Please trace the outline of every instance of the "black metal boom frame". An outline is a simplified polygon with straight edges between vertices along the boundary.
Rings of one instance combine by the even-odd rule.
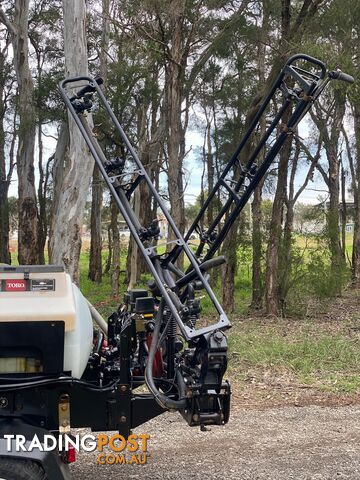
[[[137,245],[146,262],[161,295],[172,314],[186,340],[220,329],[228,328],[231,323],[210,286],[198,261],[173,220],[164,202],[144,168],[135,150],[131,144],[104,95],[97,81],[89,77],[80,76],[62,81],[60,85],[60,92],[72,116],[80,130],[101,173],[121,213],[124,218]],[[181,302],[177,291],[179,287],[174,281],[169,268],[169,263],[162,260],[157,252],[157,247],[152,241],[156,239],[158,232],[152,236],[150,229],[140,224],[139,220],[131,203],[131,197],[141,182],[145,182],[176,238],[170,242],[184,252],[189,262],[191,270],[195,272],[196,278],[202,285],[209,296],[219,316],[218,322],[212,325],[198,329],[185,323],[182,317],[187,314],[186,306]],[[97,93],[99,101],[111,120],[116,130],[127,149],[135,165],[132,171],[126,172],[126,176],[134,177],[131,183],[127,182],[125,188],[121,183],[121,175],[110,176],[105,167],[109,162],[105,155],[89,125],[86,118],[87,105],[78,100],[89,94]],[[67,93],[66,87],[76,84],[80,81],[89,82],[76,96],[70,97]],[[207,264],[206,269],[211,268],[213,264]],[[188,282],[193,281],[192,277]]]
[[[354,80],[351,76],[337,70],[328,72],[325,64],[319,60],[304,54],[297,54],[288,59],[259,108],[234,153],[225,167],[185,236],[185,241],[188,242],[194,232],[199,233],[200,243],[196,250],[195,256],[204,262],[212,258],[219,249],[223,241],[252,194],[263,178],[289,136],[294,134],[297,126],[321,94],[331,79],[338,79],[352,84]],[[249,157],[245,159],[245,163],[241,165],[240,158],[245,148],[252,143],[254,134],[258,127],[267,109],[279,91],[283,96],[283,102],[263,135],[253,148]],[[206,229],[201,229],[201,221],[205,218],[210,204],[217,196],[222,188],[229,194],[227,199],[214,220]],[[266,153],[262,163],[257,166],[256,161],[274,132],[276,137]],[[167,260],[175,261],[180,252],[180,248],[176,247]],[[313,72],[295,65],[299,62],[303,62],[308,66],[315,67],[317,71]],[[237,178],[228,178],[236,167],[240,172]],[[284,118],[294,104],[295,106],[288,119]],[[203,252],[206,246],[208,251]]]

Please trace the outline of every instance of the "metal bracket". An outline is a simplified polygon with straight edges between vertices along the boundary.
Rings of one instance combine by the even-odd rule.
[[[70,420],[70,398],[68,394],[64,394],[60,396],[58,405],[59,423],[59,430],[60,434],[70,434],[71,427]]]

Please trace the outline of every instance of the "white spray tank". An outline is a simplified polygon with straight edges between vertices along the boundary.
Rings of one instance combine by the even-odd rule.
[[[77,286],[73,284],[69,275],[65,273],[62,267],[54,266],[0,266],[0,322],[20,322],[63,321],[65,330],[64,345],[64,372],[70,372],[73,377],[80,378],[85,370],[93,344],[93,327],[91,313],[86,300]],[[0,374],[2,364],[0,360]],[[6,365],[10,365],[9,360]]]

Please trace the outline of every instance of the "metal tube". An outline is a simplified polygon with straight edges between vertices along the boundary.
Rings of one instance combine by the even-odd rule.
[[[106,321],[91,303],[87,300],[86,300],[92,317],[95,322],[103,332],[107,337],[108,331],[108,326]]]

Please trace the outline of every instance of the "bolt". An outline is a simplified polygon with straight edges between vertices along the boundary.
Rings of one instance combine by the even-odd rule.
[[[223,340],[224,334],[222,332],[218,331],[216,333],[215,331],[214,337],[215,341],[219,343]]]
[[[6,408],[8,405],[8,399],[5,397],[1,397],[0,400],[0,408]]]
[[[126,392],[127,390],[127,386],[125,385],[121,385],[120,389],[122,393],[123,392]]]
[[[121,416],[120,419],[121,424],[122,423],[126,423],[127,419],[127,417],[125,416]]]

